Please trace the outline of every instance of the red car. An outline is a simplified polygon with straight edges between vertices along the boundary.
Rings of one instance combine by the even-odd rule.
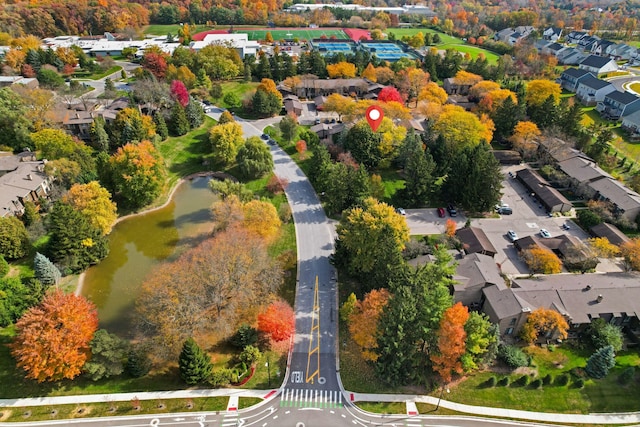
[[[444,218],[445,216],[445,209],[441,207],[439,207],[438,209],[437,207],[438,215],[440,218]]]

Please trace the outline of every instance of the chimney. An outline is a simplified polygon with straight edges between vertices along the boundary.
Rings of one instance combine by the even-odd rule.
[[[32,179],[33,181],[33,178],[31,174],[27,174],[27,179],[31,181]]]
[[[598,303],[602,302],[603,298],[602,294],[599,294],[596,300],[597,304]]]

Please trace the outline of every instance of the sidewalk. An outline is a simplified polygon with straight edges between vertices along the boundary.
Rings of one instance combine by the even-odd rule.
[[[558,423],[585,424],[596,424],[600,425],[609,424],[627,424],[640,423],[640,412],[601,414],[568,414],[546,413],[500,408],[474,406],[451,402],[444,400],[440,400],[439,406],[445,408],[459,412],[481,416],[500,417],[505,418]],[[379,402],[405,402],[413,404],[418,403],[426,403],[437,406],[439,398],[430,396],[405,395],[373,394],[350,393],[346,392],[348,397],[353,394],[354,402],[362,401]]]

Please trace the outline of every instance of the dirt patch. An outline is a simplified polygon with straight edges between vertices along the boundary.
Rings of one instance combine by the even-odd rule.
[[[91,412],[92,407],[88,406],[82,406],[75,408],[75,409],[71,415],[74,417],[84,417],[90,414]]]
[[[527,367],[519,367],[513,371],[513,374],[522,375],[529,375],[535,377],[539,374],[537,368]]]
[[[1,411],[0,412],[0,421],[5,421],[11,417],[12,413],[12,411],[6,408]]]

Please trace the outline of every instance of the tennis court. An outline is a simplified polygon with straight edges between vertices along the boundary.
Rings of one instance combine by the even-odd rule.
[[[339,39],[348,39],[347,35],[342,30],[334,29],[292,29],[281,29],[247,30],[239,29],[234,32],[249,34],[248,35],[249,40],[264,40],[267,32],[270,32],[273,39],[277,41],[286,39],[290,40],[297,37],[300,40],[310,40],[326,36],[328,39],[334,36]]]
[[[392,43],[367,43],[369,42],[361,44],[363,48],[369,51],[372,55],[376,55],[379,59],[390,61],[396,61],[404,57],[415,59],[415,55],[408,53],[404,52],[401,47],[396,44]]]
[[[351,43],[332,43],[318,42],[313,44],[315,45],[319,52],[328,54],[341,53],[347,53],[352,52],[354,45]]]

